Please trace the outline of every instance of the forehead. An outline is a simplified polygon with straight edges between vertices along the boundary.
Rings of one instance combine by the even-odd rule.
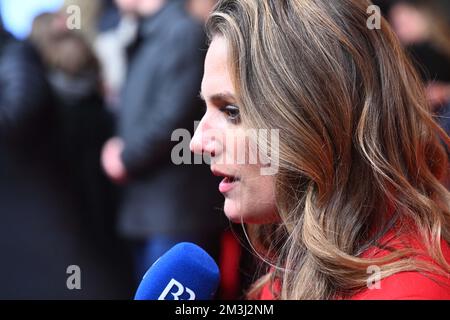
[[[220,37],[214,37],[208,50],[205,61],[204,74],[202,84],[202,92],[206,99],[207,97],[224,92],[234,93],[234,91],[228,66],[228,47],[224,38]]]

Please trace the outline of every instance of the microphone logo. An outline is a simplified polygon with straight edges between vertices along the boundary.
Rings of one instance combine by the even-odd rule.
[[[173,300],[195,300],[195,294],[192,290],[187,287],[184,287],[181,283],[176,280],[172,278],[159,297],[158,300],[169,300],[165,298],[167,298],[170,293],[173,297]],[[189,299],[182,299],[180,298],[185,292],[189,295]],[[176,293],[171,291],[176,288]]]

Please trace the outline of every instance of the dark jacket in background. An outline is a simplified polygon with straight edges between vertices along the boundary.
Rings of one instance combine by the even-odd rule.
[[[59,148],[64,166],[65,179],[76,200],[77,210],[85,227],[85,233],[97,242],[107,246],[105,249],[117,250],[109,247],[114,237],[114,228],[117,209],[117,194],[116,189],[104,174],[100,162],[102,148],[107,139],[114,134],[113,118],[106,108],[98,88],[99,79],[95,72],[83,73],[77,77],[65,75],[62,71],[52,71],[47,74],[55,101],[58,126],[58,134]]]
[[[142,22],[137,42],[130,48],[130,61],[127,80],[122,97],[121,114],[119,126],[119,135],[124,139],[125,147],[123,161],[132,179],[125,188],[121,211],[120,230],[129,237],[144,238],[157,234],[173,234],[178,235],[217,230],[222,224],[223,215],[219,209],[223,206],[223,199],[217,190],[218,182],[211,174],[206,165],[174,165],[171,160],[171,149],[179,142],[171,142],[172,132],[178,128],[184,128],[193,133],[194,121],[202,118],[202,103],[198,98],[203,70],[204,57],[206,52],[206,43],[202,26],[198,24],[185,11],[183,1],[168,1],[165,7],[155,15]]]
[[[5,32],[0,37],[0,52],[1,56],[0,73],[0,138],[4,141],[13,141],[17,142],[29,137],[30,134],[43,134],[40,127],[40,120],[45,121],[43,114],[47,113],[47,115],[51,113],[51,101],[49,98],[49,90],[47,85],[43,78],[39,64],[35,63],[38,58],[35,52],[25,43],[18,42]]]

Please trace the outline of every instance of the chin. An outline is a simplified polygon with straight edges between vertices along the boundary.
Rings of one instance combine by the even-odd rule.
[[[245,219],[242,219],[243,217],[240,208],[238,208],[235,202],[235,201],[229,199],[225,199],[224,210],[224,212],[227,217],[231,222],[236,223],[240,223],[244,220],[245,223]]]
[[[237,204],[235,200],[227,199],[226,198],[224,206],[224,210],[225,214],[230,221],[238,224],[242,223],[253,224],[264,224],[274,222],[274,219],[263,213],[251,212],[251,210],[245,210],[241,206]]]

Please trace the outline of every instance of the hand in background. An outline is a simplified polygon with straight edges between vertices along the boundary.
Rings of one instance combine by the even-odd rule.
[[[106,142],[103,148],[102,153],[101,159],[102,165],[104,170],[107,175],[114,183],[121,184],[125,183],[127,179],[127,174],[126,169],[122,161],[121,156],[122,152],[124,148],[124,144],[122,139],[118,137],[113,137]]]
[[[442,83],[436,82],[428,85],[426,89],[427,97],[429,101],[432,106],[433,111],[434,111],[449,101],[450,101],[450,84],[446,83]]]

